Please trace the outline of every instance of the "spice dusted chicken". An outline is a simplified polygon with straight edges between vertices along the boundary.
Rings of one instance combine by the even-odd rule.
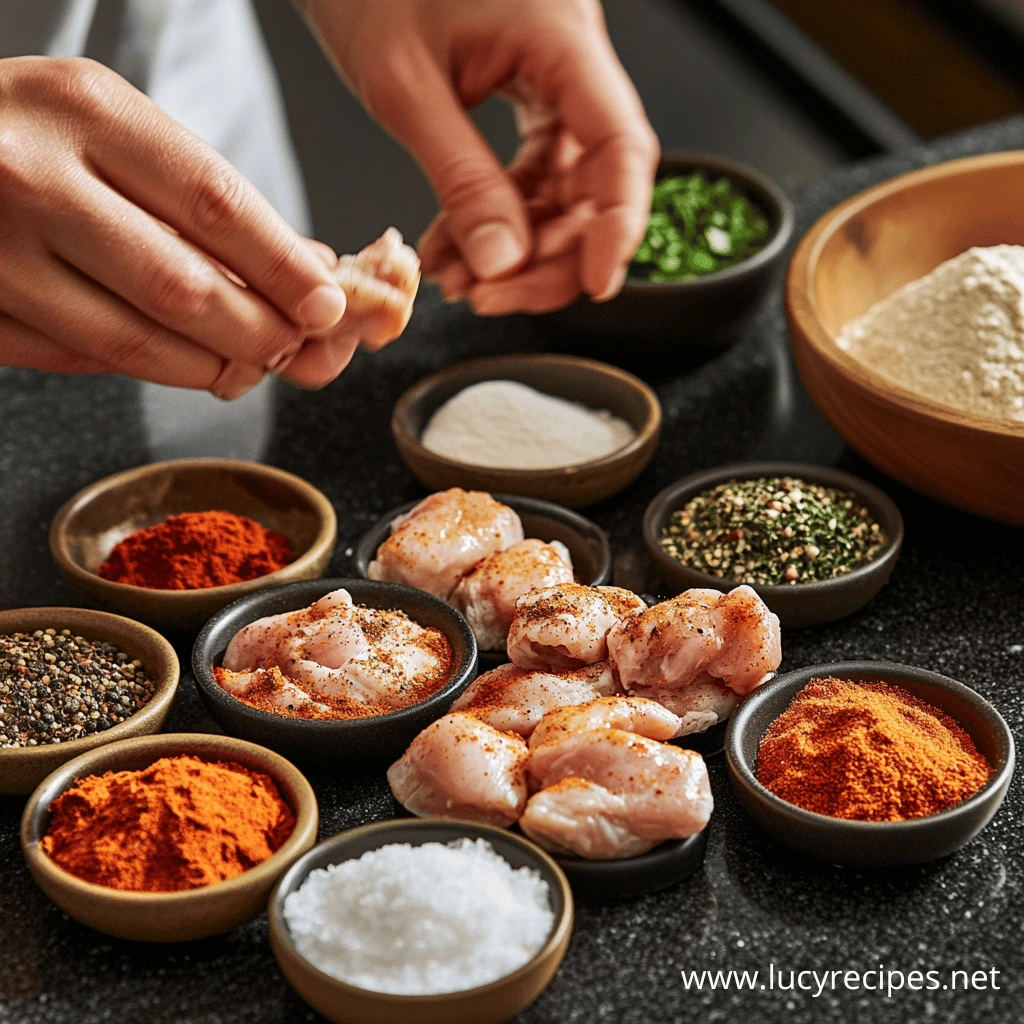
[[[346,590],[334,591],[305,609],[267,617],[247,625],[233,637],[215,674],[221,687],[247,703],[275,713],[312,718],[348,718],[382,714],[417,703],[438,690],[451,675],[452,647],[442,631],[418,624],[402,612],[355,605]]]
[[[631,694],[653,700],[679,717],[682,723],[678,735],[682,736],[704,731],[730,717],[740,701],[740,696],[724,682],[703,672],[692,682],[682,688],[666,689],[635,687],[630,690]]]
[[[526,773],[527,745],[520,736],[499,731],[468,713],[451,713],[434,722],[418,735],[400,759],[389,768],[387,775],[394,796],[402,806],[416,815],[468,820],[503,827],[513,824],[521,815],[527,799]]]
[[[572,561],[568,549],[558,541],[546,543],[534,537],[519,542],[482,560],[462,578],[451,595],[450,602],[467,618],[482,650],[504,650],[509,629],[514,616],[518,599],[533,590],[573,581]]]
[[[593,587],[572,583],[564,583],[526,594],[517,604],[507,641],[507,653],[512,662],[522,669],[563,671],[606,660],[608,654],[607,639],[609,632],[622,618],[647,607],[644,601],[632,592],[616,587]]]
[[[524,539],[522,522],[514,510],[498,502],[485,492],[467,491],[457,487],[430,495],[393,523],[391,535],[378,549],[376,559],[370,563],[367,572],[368,578],[403,583],[447,599],[463,575],[473,568],[481,559],[510,547]]]
[[[623,620],[608,635],[608,656],[626,692],[679,690],[708,674],[725,682],[738,694],[745,694],[770,677],[781,663],[781,642],[778,616],[772,614],[753,589],[743,585],[724,595],[714,590],[694,589]]]
[[[452,706],[452,711],[464,711],[502,731],[512,731],[526,737],[549,711],[569,705],[583,704],[617,691],[618,687],[613,673],[606,662],[560,673],[526,671],[508,663],[478,677]]]
[[[611,696],[553,710],[544,715],[532,733],[529,742],[530,749],[534,750],[544,745],[556,745],[577,732],[615,728],[628,731],[659,741],[670,740],[680,735],[681,719],[653,700],[631,697]]]

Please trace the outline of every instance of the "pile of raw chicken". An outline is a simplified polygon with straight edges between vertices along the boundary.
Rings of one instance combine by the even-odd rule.
[[[589,587],[571,581],[571,565],[553,565],[547,552],[531,563],[526,545],[551,546],[524,540],[517,513],[485,494],[454,489],[429,497],[397,524],[370,569],[373,578],[398,580],[448,598],[491,635],[502,633],[510,663],[483,674],[458,698],[451,712],[426,728],[387,773],[395,798],[412,813],[472,820],[506,827],[518,822],[523,832],[548,849],[594,860],[636,856],[667,840],[687,838],[705,827],[713,806],[706,768],[701,755],[666,742],[702,730],[728,717],[741,697],[772,676],[781,661],[780,624],[752,589],[743,585],[728,593],[694,589],[650,608],[635,594],[617,587]]]

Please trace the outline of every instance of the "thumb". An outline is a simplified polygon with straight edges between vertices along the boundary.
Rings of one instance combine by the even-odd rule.
[[[485,280],[504,276],[521,266],[530,255],[533,238],[528,215],[521,192],[468,116],[460,101],[434,65],[428,75],[420,77],[414,88],[402,88],[401,82],[392,80],[388,104],[374,104],[374,113],[417,160],[432,184],[446,218],[447,231],[476,277]]]

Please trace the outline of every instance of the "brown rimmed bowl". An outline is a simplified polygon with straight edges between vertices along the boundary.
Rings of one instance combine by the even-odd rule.
[[[553,978],[566,952],[572,931],[574,911],[572,894],[567,879],[553,859],[529,840],[506,830],[474,823],[429,819],[394,819],[346,831],[318,845],[292,866],[275,888],[268,910],[271,947],[282,971],[299,996],[335,1024],[498,1024],[516,1015],[537,998]],[[486,985],[458,992],[418,996],[386,994],[356,987],[331,977],[308,962],[295,948],[282,910],[287,896],[299,888],[311,871],[348,860],[393,842],[420,845],[429,842],[447,843],[461,838],[486,839],[513,868],[527,866],[539,872],[548,884],[555,918],[553,929],[544,946],[519,970]],[[486,899],[481,899],[481,913],[486,913]]]
[[[263,912],[270,891],[281,874],[315,842],[318,819],[317,799],[303,775],[285,759],[259,746],[229,737],[206,734],[169,734],[118,741],[71,760],[45,779],[30,797],[21,820],[21,846],[34,879],[52,901],[70,916],[99,931],[121,938],[151,942],[188,941],[222,933]],[[270,858],[238,876],[207,887],[180,892],[128,892],[86,882],[60,868],[43,852],[39,845],[49,826],[49,809],[55,799],[81,778],[110,771],[143,770],[164,756],[195,755],[204,759],[232,761],[272,776],[297,819],[292,835]]]
[[[888,180],[855,196],[826,213],[808,232],[793,255],[786,287],[787,310],[793,354],[806,389],[827,420],[864,458],[903,483],[950,505],[1016,525],[1024,525],[1024,423],[986,418],[947,406],[904,389],[838,347],[837,338],[844,325],[896,291],[973,246],[1024,244],[1024,150],[984,155],[942,163]]]
[[[193,647],[192,668],[199,693],[212,718],[229,734],[260,744],[304,764],[332,767],[347,763],[393,760],[400,756],[422,729],[447,712],[454,701],[477,675],[477,645],[471,628],[459,612],[433,595],[402,585],[369,580],[340,578],[311,580],[262,591],[237,601],[214,616],[200,632]],[[420,624],[442,629],[452,646],[453,662],[448,681],[428,698],[416,704],[383,715],[347,720],[316,720],[284,717],[252,707],[221,689],[213,674],[232,638],[244,626],[263,617],[305,608],[331,591],[346,588],[355,603],[374,608],[398,609]]]
[[[733,342],[754,315],[783,270],[785,255],[794,227],[794,208],[782,189],[768,177],[752,167],[718,155],[692,152],[664,153],[657,171],[658,180],[702,170],[712,177],[727,177],[767,215],[774,232],[764,249],[736,266],[688,280],[663,282],[628,279],[619,294],[608,302],[596,303],[584,297],[549,318],[553,327],[565,329],[583,337],[588,348],[618,362],[632,364],[654,357],[673,360],[683,348],[722,348]]]
[[[870,601],[889,580],[900,553],[904,532],[902,516],[894,502],[877,487],[854,475],[833,468],[794,463],[744,463],[724,466],[690,475],[664,489],[648,504],[643,523],[643,536],[646,549],[660,577],[675,594],[694,587],[729,591],[740,584],[704,572],[679,562],[661,548],[660,539],[673,514],[699,494],[721,483],[766,477],[793,476],[812,483],[853,492],[886,532],[886,543],[873,560],[847,574],[825,581],[787,585],[752,585],[754,589],[779,618],[783,627],[802,627],[834,622],[853,613]]]
[[[321,575],[330,560],[336,541],[336,516],[330,501],[316,488],[293,474],[263,464],[229,459],[198,458],[160,462],[123,471],[92,484],[70,498],[53,519],[49,539],[51,554],[65,580],[88,602],[172,630],[198,629],[214,612],[245,595],[269,587]],[[95,573],[117,543],[136,530],[158,524],[174,513],[221,510],[243,515],[286,535],[297,558],[282,569],[249,581],[198,590],[157,590],[108,581]]]
[[[742,806],[762,828],[780,842],[813,857],[843,865],[895,866],[928,862],[953,853],[977,835],[998,811],[1011,781],[1015,758],[1014,739],[1004,719],[992,705],[969,687],[931,671],[896,663],[861,661],[813,666],[787,673],[756,689],[742,702],[730,720],[726,740],[727,766],[731,784]],[[757,754],[764,734],[811,679],[829,677],[859,682],[888,681],[946,712],[968,732],[979,750],[994,770],[989,780],[980,791],[956,807],[935,815],[896,822],[865,822],[828,817],[797,807],[773,794],[755,779]]]
[[[124,721],[104,731],[66,742],[32,747],[0,749],[0,793],[18,795],[31,793],[41,781],[65,763],[95,748],[125,739],[159,732],[171,710],[179,683],[179,663],[172,645],[153,629],[124,617],[94,610],[68,607],[37,607],[0,611],[0,634],[31,633],[41,629],[70,630],[72,634],[89,640],[110,642],[132,658],[142,662],[145,672],[155,683],[154,695],[147,704]]]
[[[653,390],[638,378],[618,368],[578,356],[550,354],[513,354],[475,359],[447,367],[417,382],[398,399],[391,420],[392,432],[402,458],[428,490],[442,490],[452,486],[538,498],[575,508],[597,503],[627,487],[642,472],[654,454],[661,431],[661,407]],[[442,404],[469,385],[492,380],[513,380],[542,392],[585,405],[593,410],[606,410],[630,423],[637,434],[629,443],[602,458],[570,466],[547,469],[526,470],[483,467],[451,459],[424,448],[420,439],[429,419]]]

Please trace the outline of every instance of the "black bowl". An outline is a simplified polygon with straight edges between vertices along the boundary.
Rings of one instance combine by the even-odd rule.
[[[193,673],[201,696],[211,716],[227,733],[265,746],[297,761],[325,766],[348,762],[398,758],[422,729],[445,713],[477,674],[477,644],[468,623],[454,608],[425,592],[397,584],[357,579],[316,579],[260,591],[231,604],[209,620],[196,639],[192,659]],[[383,715],[360,719],[333,721],[284,718],[255,708],[231,696],[218,685],[212,673],[234,635],[246,625],[262,617],[304,608],[328,593],[341,588],[348,590],[355,603],[376,608],[399,609],[423,625],[443,630],[453,648],[453,667],[450,680],[438,691],[418,704]]]
[[[928,862],[952,853],[973,838],[997,812],[1011,781],[1015,757],[1013,736],[999,712],[971,688],[936,673],[902,664],[862,661],[813,666],[787,673],[756,689],[741,704],[730,719],[726,740],[726,755],[730,781],[741,804],[760,826],[781,842],[811,856],[844,865],[904,865]],[[771,793],[755,778],[756,758],[765,732],[812,678],[834,677],[859,682],[886,680],[950,714],[969,734],[994,771],[981,791],[956,807],[931,816],[895,822],[863,822],[824,816],[795,806]]]
[[[682,564],[666,553],[659,543],[663,529],[667,526],[673,513],[702,492],[723,482],[761,477],[794,476],[805,481],[854,492],[879,523],[887,536],[886,543],[873,560],[849,573],[831,580],[794,585],[752,585],[754,589],[779,618],[783,627],[801,627],[833,622],[852,614],[872,599],[889,579],[900,553],[904,532],[902,516],[894,502],[878,488],[856,476],[836,469],[806,464],[780,463],[733,464],[690,475],[664,489],[648,504],[643,523],[643,537],[647,551],[664,583],[674,594],[695,587],[727,591],[739,585]]]
[[[670,282],[650,282],[628,279],[619,295],[606,303],[595,303],[584,297],[548,318],[551,325],[586,336],[588,349],[611,360],[632,362],[654,355],[677,356],[679,345],[722,347],[735,340],[756,311],[781,272],[794,225],[793,206],[780,187],[756,169],[716,155],[687,152],[664,154],[658,169],[658,179],[700,170],[728,178],[765,212],[774,233],[764,249],[736,266],[689,280]]]
[[[707,843],[707,826],[702,831],[687,839],[666,841],[643,855],[617,860],[592,860],[556,854],[552,855],[567,877],[575,895],[579,898],[597,902],[604,902],[634,898],[665,889],[691,876],[702,867]]]

